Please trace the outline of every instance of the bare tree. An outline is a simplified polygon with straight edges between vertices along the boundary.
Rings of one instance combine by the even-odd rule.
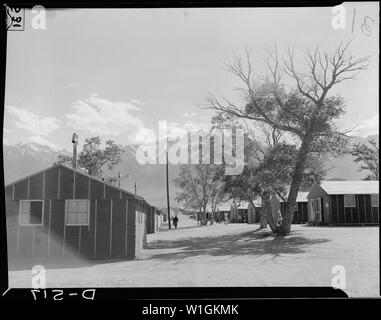
[[[206,107],[241,118],[267,124],[275,129],[286,132],[298,139],[300,144],[297,154],[286,204],[286,212],[282,224],[277,228],[276,233],[284,236],[290,232],[293,215],[293,209],[296,204],[296,198],[302,181],[303,173],[309,154],[323,146],[329,144],[332,148],[326,150],[334,152],[343,140],[348,131],[340,131],[333,122],[344,113],[343,99],[337,96],[328,96],[331,89],[335,86],[347,80],[355,79],[359,72],[368,67],[369,57],[354,58],[349,51],[350,43],[338,46],[332,54],[317,48],[313,52],[307,51],[304,56],[304,68],[300,72],[297,68],[294,51],[288,48],[285,59],[279,59],[277,47],[272,52],[268,51],[265,61],[269,71],[260,87],[254,85],[254,71],[249,52],[246,49],[246,59],[236,58],[234,63],[227,66],[229,71],[239,78],[244,85],[239,89],[245,100],[245,106],[240,106],[225,98],[220,99],[213,95],[209,95]],[[286,87],[285,80],[291,81],[294,85]]]
[[[219,189],[223,187],[220,182],[222,176],[220,173],[221,168],[217,165],[191,164],[185,164],[180,166],[179,176],[174,179],[175,184],[181,189],[176,195],[176,201],[184,203],[185,207],[191,208],[197,210],[203,214],[202,221],[202,225],[207,223],[206,217],[208,204],[213,200],[213,205],[216,205],[217,197],[219,193]]]

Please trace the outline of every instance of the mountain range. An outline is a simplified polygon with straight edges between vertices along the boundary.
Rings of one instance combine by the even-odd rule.
[[[122,188],[131,192],[135,192],[135,185],[136,183],[137,194],[142,196],[148,201],[154,205],[159,206],[165,206],[166,202],[165,165],[142,165],[137,162],[135,154],[137,146],[129,145],[124,147],[124,151],[121,162],[111,170],[105,168],[103,174],[104,178],[117,177],[120,172],[121,177],[120,185]],[[58,155],[63,154],[71,155],[70,151],[64,150],[54,151],[48,146],[35,143],[28,143],[22,144],[21,143],[14,145],[3,145],[4,177],[4,181],[5,185],[18,180],[24,177],[44,169],[52,165],[57,159]],[[178,167],[173,165],[169,165],[169,179],[172,181],[178,174]],[[170,188],[171,201],[174,201],[176,194],[176,186],[171,182]]]
[[[120,183],[121,187],[131,192],[135,192],[135,182],[137,194],[143,196],[146,200],[154,205],[161,207],[165,207],[166,203],[165,165],[154,165],[150,164],[142,165],[137,162],[135,154],[137,146],[129,145],[124,147],[125,149],[120,163],[111,170],[104,169],[104,177],[117,177],[119,172],[121,176]],[[56,160],[59,154],[71,154],[66,150],[54,151],[50,147],[36,143],[15,144],[13,145],[3,145],[4,175],[4,183],[7,184],[46,168],[52,165]],[[327,172],[325,179],[361,180],[368,174],[363,171],[358,171],[359,165],[354,162],[354,158],[350,155],[346,155],[340,158],[330,159],[326,161],[325,165]],[[172,181],[178,175],[179,169],[177,165],[169,165],[170,193],[170,197],[171,203],[174,203],[174,199],[178,190]],[[377,142],[379,138],[378,134],[365,138],[357,137],[353,137],[352,142],[365,142],[369,139],[375,139]]]

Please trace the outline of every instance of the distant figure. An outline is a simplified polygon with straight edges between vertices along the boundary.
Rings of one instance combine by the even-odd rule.
[[[276,223],[279,227],[282,223],[282,219],[283,220],[280,209],[277,209],[276,214]]]
[[[177,228],[178,222],[179,220],[177,216],[176,215],[173,219],[173,223],[175,227],[176,230]]]
[[[228,223],[228,213],[226,212],[224,214],[225,222],[226,226]]]

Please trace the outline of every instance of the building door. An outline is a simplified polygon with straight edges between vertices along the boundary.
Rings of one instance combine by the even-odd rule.
[[[319,223],[322,223],[322,198],[314,198],[312,199],[311,200],[311,218],[310,216],[311,222]]]
[[[310,213],[309,222],[314,223],[316,221],[314,207],[314,203],[315,203],[314,199],[311,199],[309,203],[310,207]]]
[[[315,203],[314,208],[316,220],[316,223],[322,223],[322,199],[320,198],[316,198],[314,199]]]

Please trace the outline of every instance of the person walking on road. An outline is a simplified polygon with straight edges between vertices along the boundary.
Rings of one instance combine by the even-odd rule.
[[[179,219],[178,220],[177,214],[173,219],[173,223],[175,227],[176,230],[177,228],[177,227]]]

